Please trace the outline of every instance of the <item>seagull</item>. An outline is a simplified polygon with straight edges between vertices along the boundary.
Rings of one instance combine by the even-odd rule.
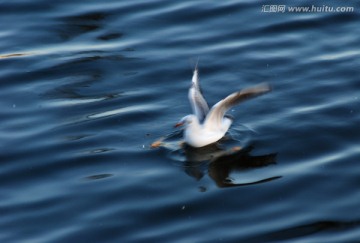
[[[182,118],[174,127],[184,126],[184,141],[189,145],[196,148],[202,147],[219,141],[226,133],[230,127],[234,119],[225,114],[229,109],[243,101],[269,92],[271,89],[270,85],[266,83],[262,83],[256,86],[240,90],[229,95],[218,102],[210,109],[202,93],[199,82],[198,68],[196,64],[193,74],[191,86],[188,93],[188,97],[190,102],[193,113]]]

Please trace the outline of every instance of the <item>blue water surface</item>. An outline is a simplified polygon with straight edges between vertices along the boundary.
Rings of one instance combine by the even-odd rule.
[[[360,149],[359,142],[360,96],[359,1],[281,1],[140,1],[95,0],[85,1],[12,0],[0,2],[0,242],[309,242],[352,242],[360,239]],[[172,127],[179,119],[191,112],[187,97],[194,64],[198,58],[201,84],[206,98],[211,105],[236,90],[265,82],[272,84],[273,92],[234,107],[229,113],[236,118],[226,138],[219,145],[197,150],[181,146],[181,131]],[[263,4],[293,6],[329,5],[354,7],[354,11],[347,13],[334,12],[320,13],[262,12]],[[165,146],[151,149],[150,144],[160,139],[164,140]]]

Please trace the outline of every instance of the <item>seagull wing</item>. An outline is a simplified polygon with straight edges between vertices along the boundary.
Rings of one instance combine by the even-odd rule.
[[[221,128],[223,120],[225,114],[231,107],[236,105],[243,101],[260,95],[268,92],[272,89],[268,84],[264,83],[250,88],[247,88],[233,93],[216,103],[211,109],[206,117],[205,122],[205,127],[212,129],[212,128],[217,129]]]
[[[200,122],[202,122],[205,118],[209,111],[209,107],[207,103],[202,94],[201,89],[199,83],[198,73],[198,69],[196,65],[193,75],[192,80],[192,84],[189,90],[188,97],[194,114],[196,115]]]

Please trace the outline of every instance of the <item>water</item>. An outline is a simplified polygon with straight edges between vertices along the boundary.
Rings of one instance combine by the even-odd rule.
[[[175,1],[44,1],[15,0],[0,2],[0,98],[1,102],[0,149],[0,242],[259,242],[278,241],[301,242],[337,242],[354,241],[360,239],[359,142],[360,94],[359,3],[355,1],[340,2],[328,1],[329,6],[343,5],[356,7],[354,13],[261,13],[262,1],[219,1],[215,2]],[[235,107],[230,113],[237,118],[222,146],[226,148],[242,146],[243,150],[220,157],[226,151],[213,147],[198,151],[180,149],[181,133],[172,127],[180,118],[190,112],[187,96],[193,62],[200,57],[200,77],[206,98],[211,105],[236,89],[264,82],[271,83],[274,89],[271,93]],[[166,137],[167,147],[152,149],[148,145],[162,137]],[[315,2],[287,2],[291,6],[310,5]]]

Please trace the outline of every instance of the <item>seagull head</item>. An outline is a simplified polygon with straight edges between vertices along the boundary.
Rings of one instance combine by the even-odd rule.
[[[197,117],[194,115],[188,115],[184,117],[173,127],[176,127],[185,126],[189,125],[197,120]]]

